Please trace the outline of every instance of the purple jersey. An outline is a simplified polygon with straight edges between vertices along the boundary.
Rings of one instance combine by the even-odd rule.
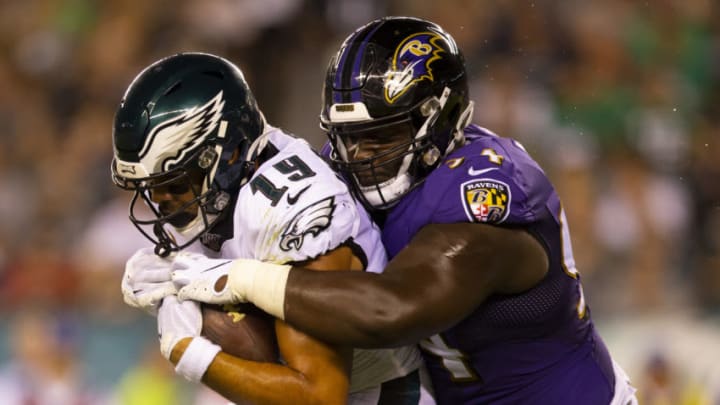
[[[431,376],[438,402],[448,404],[609,404],[613,394],[614,376],[610,357],[602,340],[596,333],[583,297],[580,281],[572,256],[569,233],[558,196],[544,172],[516,140],[499,137],[473,124],[465,130],[468,142],[445,159],[441,166],[432,172],[422,185],[409,192],[389,214],[383,228],[383,241],[390,258],[394,257],[425,224],[440,223],[477,222],[506,227],[522,227],[541,242],[549,257],[549,272],[537,286],[522,294],[492,296],[466,318],[451,328],[420,343]],[[480,263],[476,270],[483,271]]]

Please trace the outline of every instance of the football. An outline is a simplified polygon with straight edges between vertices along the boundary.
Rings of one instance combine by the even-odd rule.
[[[247,304],[219,305],[203,304],[201,308],[203,320],[202,335],[219,345],[225,353],[244,359],[261,362],[276,362],[278,358],[278,351],[274,325],[274,318],[248,302]]]

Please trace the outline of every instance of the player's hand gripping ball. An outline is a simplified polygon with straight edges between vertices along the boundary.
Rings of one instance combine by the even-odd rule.
[[[220,346],[224,352],[243,359],[261,362],[278,362],[278,349],[274,325],[275,319],[252,304],[244,303],[245,304],[222,305],[202,304],[201,308],[203,320],[203,325],[201,334]]]

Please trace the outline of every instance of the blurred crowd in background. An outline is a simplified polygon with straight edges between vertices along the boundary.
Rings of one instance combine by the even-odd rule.
[[[127,220],[128,194],[114,188],[110,179],[112,117],[125,89],[141,68],[162,57],[181,51],[206,51],[226,57],[241,66],[269,122],[321,146],[325,139],[317,124],[326,64],[350,31],[382,15],[408,15],[431,19],[453,35],[466,56],[476,123],[522,142],[554,181],[568,215],[576,261],[593,314],[612,351],[633,378],[642,404],[720,404],[720,37],[720,4],[712,0],[601,1],[353,0],[260,0],[168,1],[24,0],[0,2],[0,318],[0,402],[10,404],[222,404],[211,392],[183,383],[159,354],[153,318],[124,306],[119,286],[126,259],[138,248],[149,245]]]

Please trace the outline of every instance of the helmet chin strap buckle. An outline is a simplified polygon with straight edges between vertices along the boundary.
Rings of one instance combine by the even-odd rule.
[[[206,170],[211,167],[214,163],[218,155],[210,146],[202,151],[198,157],[198,165],[201,169]]]
[[[441,156],[441,153],[437,147],[433,145],[422,155],[422,159],[423,163],[428,167],[433,166],[438,160]]]
[[[154,253],[158,256],[163,257],[163,258],[168,256],[171,252],[170,248],[167,246],[163,244],[157,244],[154,248]]]
[[[442,107],[440,100],[433,96],[420,106],[420,111],[423,116],[427,117],[431,115]]]
[[[230,196],[227,192],[221,191],[214,200],[213,203],[213,208],[218,212],[224,210],[227,206],[230,200]]]
[[[172,240],[169,238],[167,233],[163,231],[161,224],[155,224],[153,228],[153,232],[158,239],[158,243],[154,246],[154,253],[161,257],[168,257],[173,250],[172,247]]]

